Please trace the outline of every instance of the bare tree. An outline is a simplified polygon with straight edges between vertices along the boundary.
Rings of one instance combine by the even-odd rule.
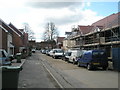
[[[34,33],[31,29],[31,28],[28,23],[24,23],[23,26],[24,24],[24,32],[28,33],[28,39],[31,40],[35,39],[34,34]]]
[[[43,32],[43,37],[45,41],[50,40],[55,40],[58,36],[59,35],[56,27],[54,23],[52,22],[48,23],[47,22],[45,29],[44,34]]]
[[[43,37],[44,41],[50,40],[50,32],[49,27],[49,23],[47,23],[45,27],[45,32],[44,30]]]

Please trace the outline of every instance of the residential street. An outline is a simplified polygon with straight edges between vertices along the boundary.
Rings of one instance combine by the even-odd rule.
[[[19,79],[19,88],[118,88],[118,72],[108,70],[106,71],[100,69],[98,70],[92,71],[88,71],[86,68],[82,67],[77,67],[77,65],[74,65],[70,63],[68,63],[60,59],[54,59],[51,57],[44,55],[46,54],[41,54],[39,51],[35,53],[34,52],[32,56],[28,58],[23,66],[23,70],[20,72]]]
[[[23,69],[20,73],[19,78],[19,86],[17,87],[22,88],[54,88],[59,87],[56,83],[53,78],[52,79],[49,73],[48,73],[42,64],[40,59],[39,59],[37,54],[34,54],[33,56],[27,59],[23,67]]]
[[[120,89],[120,36],[120,0],[109,0],[101,2],[101,0],[95,2],[92,0],[84,0],[80,1],[72,0],[74,1],[68,0],[69,1],[61,0],[56,0],[52,1],[46,0],[41,1],[39,0],[22,0],[0,0],[0,12],[1,10],[0,19],[0,69],[1,73],[0,78],[0,90],[12,88],[21,90],[22,89],[44,89],[42,88],[49,89],[82,89],[99,89],[97,88],[106,89]]]

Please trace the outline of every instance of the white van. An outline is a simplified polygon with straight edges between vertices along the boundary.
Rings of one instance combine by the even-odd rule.
[[[70,53],[71,51],[71,56],[69,56],[69,58],[68,62],[73,62],[71,63],[75,64],[77,63],[77,59],[81,57],[80,56],[87,50],[69,50]]]
[[[52,57],[56,59],[57,58],[62,58],[64,51],[61,49],[53,49],[53,53]]]

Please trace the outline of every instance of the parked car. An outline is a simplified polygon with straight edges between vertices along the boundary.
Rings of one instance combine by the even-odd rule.
[[[84,52],[81,58],[78,59],[78,66],[83,66],[87,67],[88,71],[89,70],[93,69],[97,67],[102,67],[105,71],[107,69],[108,65],[108,59],[105,51],[103,50],[91,50]]]
[[[37,51],[34,49],[32,49],[32,53],[35,53]]]
[[[71,55],[71,52],[68,51],[64,53],[62,57],[62,60],[67,61],[68,61]]]
[[[50,56],[49,55],[50,50],[46,50],[46,55]]]
[[[73,64],[77,64],[77,59],[81,57],[81,55],[87,50],[68,50],[72,53],[71,54],[69,57],[68,62],[72,62]]]
[[[57,58],[61,58],[63,55],[64,51],[61,49],[53,49],[53,53],[52,57],[56,59]]]
[[[42,50],[42,54],[46,54],[46,50]]]
[[[7,55],[9,54],[3,49],[0,49],[0,66],[5,65],[11,65],[11,61],[14,59],[11,55]]]
[[[53,57],[53,48],[52,50],[50,50],[49,54],[48,52],[49,56]]]

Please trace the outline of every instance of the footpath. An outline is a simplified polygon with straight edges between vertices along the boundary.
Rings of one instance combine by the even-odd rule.
[[[16,67],[17,66],[22,67],[25,62],[26,59],[21,59],[21,63],[17,63],[17,60],[15,58],[12,62],[11,68],[12,67]]]

